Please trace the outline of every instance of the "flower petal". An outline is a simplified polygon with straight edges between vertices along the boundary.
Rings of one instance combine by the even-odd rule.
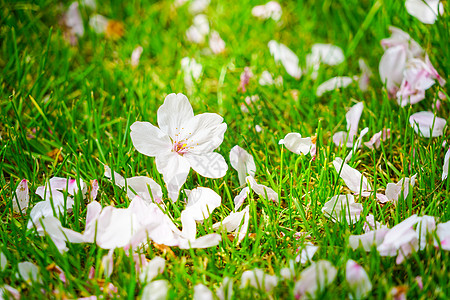
[[[450,153],[450,148],[449,148],[446,153],[444,159],[443,170],[442,177],[442,181],[446,179],[448,176],[449,169]]]
[[[411,127],[413,127],[415,132],[427,138],[434,137],[443,136],[443,130],[446,125],[446,120],[436,116],[431,112],[427,111],[423,111],[414,114],[410,116],[409,120]]]
[[[213,113],[204,113],[195,116],[182,126],[184,126],[179,132],[177,136],[174,140],[185,143],[188,150],[189,148],[189,153],[200,154],[207,152],[211,152],[217,148],[223,142],[224,134],[227,128],[227,123],[222,123],[223,119],[220,115]]]
[[[434,24],[439,14],[442,15],[444,11],[444,7],[442,2],[438,0],[406,0],[405,5],[407,12],[411,15],[415,17],[421,22],[425,24]]]
[[[322,290],[328,285],[333,282],[337,274],[336,268],[328,261],[322,260],[318,261],[313,263],[307,268],[303,270],[300,274],[300,279],[295,283],[294,290],[294,295],[296,299],[298,299],[308,295],[314,299],[318,290]]]
[[[299,154],[307,155],[310,151],[313,144],[311,138],[312,137],[302,138],[300,133],[288,133],[285,137],[284,139],[280,140],[279,144],[284,144],[286,148],[292,152],[301,155]]]
[[[26,179],[23,179],[19,184],[16,189],[14,197],[12,197],[12,201],[13,211],[17,213],[21,213],[20,212],[24,213],[28,207],[29,203],[29,191],[27,181]]]
[[[160,129],[167,134],[174,140],[176,139],[175,136],[188,121],[194,117],[193,109],[187,97],[181,93],[177,94],[173,93],[166,96],[163,105],[160,106],[157,112],[157,118],[158,124]]]
[[[347,163],[343,162],[341,158],[337,157],[333,162],[334,168],[335,166],[336,171],[344,181],[348,188],[353,192],[358,194],[365,191],[370,191],[371,187],[366,177],[362,175],[359,171],[349,166]]]
[[[155,160],[156,165],[159,172],[163,174],[163,178],[166,185],[168,191],[169,197],[173,202],[177,201],[179,193],[180,188],[185,182],[189,173],[191,167],[189,161],[185,158],[181,156],[174,152],[169,152],[164,155],[157,156]]]
[[[403,72],[405,68],[406,64],[407,56],[407,51],[403,45],[399,45],[387,49],[383,55],[380,61],[379,66],[379,72],[382,83],[385,84],[388,91],[391,95],[395,94],[399,87],[403,79]]]
[[[170,152],[172,148],[172,143],[168,135],[158,128],[151,124],[147,122],[135,122],[130,127],[131,130],[130,134],[133,144],[137,151],[145,155],[153,157],[165,153]]]
[[[186,158],[192,168],[203,177],[212,178],[220,178],[224,176],[227,172],[228,166],[223,156],[218,153],[214,152],[208,152],[210,153],[198,154],[188,153],[183,156]]]
[[[350,287],[351,291],[350,299],[354,298],[355,299],[363,299],[369,294],[372,289],[372,285],[370,280],[364,268],[359,265],[353,260],[349,259],[346,265],[346,280]]]
[[[331,78],[330,79],[324,82],[317,87],[316,94],[319,97],[323,95],[326,92],[336,90],[334,89],[344,88],[351,84],[353,82],[353,78],[346,76],[339,76]]]
[[[232,167],[238,172],[239,182],[241,186],[245,184],[245,179],[247,175],[254,176],[256,171],[256,167],[253,156],[249,154],[246,150],[237,145],[230,150],[230,162]]]
[[[250,186],[251,189],[257,194],[261,197],[274,202],[278,203],[278,194],[272,189],[264,185],[260,184],[258,184],[254,178],[250,176],[247,176],[246,180]]]

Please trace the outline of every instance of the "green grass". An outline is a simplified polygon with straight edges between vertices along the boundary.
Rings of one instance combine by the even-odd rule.
[[[418,173],[416,186],[404,204],[379,206],[374,198],[356,198],[364,207],[364,215],[372,213],[378,221],[393,226],[414,213],[432,215],[442,222],[450,220],[450,180],[440,181],[445,150],[441,145],[450,135],[447,129],[443,137],[424,139],[415,134],[408,121],[412,113],[430,109],[436,98],[437,87],[428,90],[426,99],[414,106],[402,108],[386,95],[378,75],[378,64],[383,51],[378,41],[389,36],[388,26],[393,25],[405,30],[427,51],[434,66],[447,79],[450,65],[448,4],[444,16],[433,25],[424,25],[406,13],[403,1],[303,1],[282,3],[283,15],[280,23],[258,20],[251,16],[251,8],[259,3],[248,1],[212,1],[207,11],[211,28],[219,32],[226,43],[225,54],[207,56],[201,51],[205,47],[189,43],[184,37],[192,19],[186,5],[175,10],[171,1],[110,1],[99,3],[97,12],[124,23],[125,35],[116,41],[96,34],[88,26],[89,8],[81,9],[86,34],[72,47],[65,39],[58,19],[68,5],[53,1],[16,2],[1,0],[0,5],[0,221],[0,250],[8,257],[8,268],[0,272],[0,282],[17,288],[24,298],[64,298],[52,292],[57,289],[69,298],[107,294],[100,290],[102,278],[119,288],[115,297],[132,299],[142,293],[133,262],[122,249],[115,249],[114,273],[106,279],[100,269],[101,259],[107,252],[92,244],[68,244],[69,251],[61,256],[51,240],[26,229],[30,209],[23,215],[12,214],[12,194],[21,179],[28,179],[30,189],[30,208],[41,199],[33,192],[48,179],[55,176],[99,181],[98,201],[104,206],[128,207],[127,195],[103,176],[103,162],[125,177],[147,175],[165,187],[152,159],[135,151],[130,138],[130,125],[137,120],[156,124],[156,112],[167,94],[174,92],[187,94],[195,113],[220,112],[228,126],[224,141],[218,150],[229,162],[229,151],[236,143],[251,153],[257,165],[256,180],[279,192],[280,204],[274,204],[255,195],[246,201],[250,206],[250,234],[238,245],[224,236],[219,246],[204,249],[161,251],[151,245],[144,252],[148,260],[157,255],[166,258],[166,270],[156,278],[170,280],[169,298],[191,298],[195,284],[202,283],[214,290],[226,275],[233,280],[235,298],[293,298],[294,280],[281,282],[270,295],[252,288],[238,289],[243,271],[259,268],[272,275],[279,275],[280,269],[288,266],[305,240],[295,240],[294,233],[301,231],[311,235],[307,239],[320,247],[313,260],[327,259],[338,268],[337,279],[318,297],[323,298],[347,298],[349,287],[345,280],[345,264],[350,257],[364,267],[374,286],[369,298],[384,299],[391,287],[407,286],[407,297],[413,299],[435,298],[446,299],[450,294],[449,253],[429,246],[423,251],[414,254],[401,265],[395,265],[395,257],[382,257],[375,251],[352,250],[348,245],[348,235],[363,233],[362,221],[352,226],[332,222],[321,213],[322,205],[337,193],[347,193],[332,164],[334,157],[345,157],[346,151],[332,144],[332,134],[345,128],[345,113],[355,102],[364,101],[364,108],[359,128],[370,127],[368,137],[385,128],[391,128],[391,137],[377,151],[361,147],[349,162],[380,189],[404,177]],[[323,66],[316,82],[305,76],[298,80],[293,79],[271,57],[267,44],[272,39],[284,43],[298,55],[302,66],[314,42],[330,43],[340,46],[346,55],[346,61],[335,67]],[[207,225],[220,220],[233,209],[233,199],[240,191],[237,173],[230,167],[225,177],[218,179],[203,178],[191,171],[184,188],[210,187],[222,197],[222,205],[198,231],[213,232]],[[333,75],[359,75],[358,58],[364,58],[374,73],[368,92],[361,92],[354,83],[349,88],[315,97],[315,88]],[[299,132],[304,136],[317,135],[317,158],[295,155],[277,144],[288,132]],[[192,57],[203,65],[203,75],[190,92],[185,89],[179,60],[186,56]],[[87,200],[79,197],[73,213],[61,216],[62,224],[77,231],[84,230]],[[26,284],[17,276],[17,263],[30,260],[40,267],[42,283]],[[258,84],[259,75],[266,69],[285,80],[282,87],[263,87]],[[254,75],[245,93],[238,92],[240,73],[249,65]],[[138,44],[144,48],[139,66],[134,69],[128,64],[132,51]],[[184,206],[182,200],[174,204],[164,196],[177,225]],[[246,96],[258,94],[260,99],[246,114],[239,109]],[[53,262],[62,268],[68,280],[64,285],[54,273],[45,269]],[[450,103],[446,99],[437,115],[448,120]],[[297,276],[308,265],[294,264]],[[419,290],[415,276],[422,276],[424,288]],[[88,277],[91,266],[96,270],[94,280]],[[61,160],[49,152],[61,149]],[[257,133],[254,125],[260,125],[264,131]],[[298,98],[291,96],[296,89]]]

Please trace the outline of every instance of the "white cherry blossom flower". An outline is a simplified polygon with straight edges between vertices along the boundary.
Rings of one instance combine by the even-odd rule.
[[[178,198],[179,190],[185,182],[191,167],[202,176],[210,178],[219,178],[224,176],[228,168],[224,158],[220,154],[213,152],[222,143],[227,126],[222,117],[214,113],[205,113],[195,116],[187,97],[182,94],[171,94],[166,97],[163,105],[158,109],[157,116],[159,128],[147,122],[136,122],[131,125],[131,139],[136,149],[141,153],[155,158],[157,170],[162,173],[170,198],[175,202]]]

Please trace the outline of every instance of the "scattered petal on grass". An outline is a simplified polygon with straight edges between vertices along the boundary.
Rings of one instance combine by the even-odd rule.
[[[263,71],[261,75],[259,80],[259,84],[263,86],[269,86],[274,84],[274,81],[272,75],[269,71],[265,70],[266,71]]]
[[[70,211],[74,205],[74,201],[70,196],[65,198],[63,193],[57,190],[51,190],[46,193],[43,197],[45,201],[38,202],[32,209],[30,213],[30,220],[28,221],[27,228],[31,228],[34,226],[38,226],[40,218],[43,218],[53,216],[54,212],[58,218],[64,211]]]
[[[41,278],[39,272],[39,267],[34,264],[30,262],[20,262],[18,265],[18,269],[19,273],[22,278],[27,284],[31,284],[34,282],[41,282]]]
[[[427,111],[423,111],[414,114],[410,116],[409,121],[411,126],[417,134],[419,134],[426,138],[442,136],[444,128],[446,125],[446,120],[436,116],[431,112]]]
[[[349,166],[347,163],[343,162],[341,158],[337,157],[333,162],[333,166],[334,166],[336,171],[339,175],[344,181],[348,188],[354,193],[359,194],[366,191],[370,191],[371,187],[366,177],[362,175],[359,171]]]
[[[186,36],[188,41],[199,44],[203,43],[205,40],[206,35],[210,32],[209,22],[207,16],[202,14],[199,14],[194,17],[192,26],[188,28],[186,32]]]
[[[233,168],[238,172],[239,183],[241,186],[246,184],[245,178],[249,175],[254,177],[256,172],[256,165],[253,156],[246,151],[242,148],[236,144],[230,151],[230,163]]]
[[[246,180],[250,187],[252,191],[253,191],[261,197],[266,199],[278,203],[278,194],[272,189],[271,188],[261,184],[258,184],[255,179],[251,176],[246,176]]]
[[[243,93],[246,92],[246,88],[249,83],[251,78],[254,76],[252,72],[250,67],[245,67],[243,72],[241,73],[240,78],[240,84],[238,88],[238,91],[243,92]],[[247,104],[249,104],[248,101]]]
[[[194,15],[198,14],[205,11],[208,7],[210,3],[210,0],[194,0],[190,2],[189,8],[189,12]]]
[[[364,268],[351,259],[349,259],[346,264],[346,279],[351,291],[351,293],[349,296],[350,299],[363,299],[368,296],[368,295],[372,289],[372,284]]]
[[[354,196],[350,194],[346,195],[338,195],[334,196],[327,202],[323,205],[322,211],[325,215],[327,217],[331,218],[333,222],[344,222],[344,218],[348,224],[352,224],[356,222],[360,219],[363,208],[362,204],[354,202]]]
[[[248,228],[249,222],[249,205],[240,212],[232,212],[220,222],[218,222],[213,225],[213,229],[217,230],[221,228],[227,231],[227,232],[231,232],[235,231],[238,236],[238,241],[240,242],[246,236]]]
[[[270,1],[264,5],[261,5],[253,7],[251,12],[253,16],[262,19],[267,19],[271,18],[275,21],[279,21],[281,17],[282,13],[282,9],[279,3],[275,1]]]
[[[363,59],[359,59],[358,61],[359,67],[361,71],[361,75],[359,77],[358,81],[359,87],[361,91],[367,91],[369,86],[370,81],[370,77],[372,77],[372,72]]]
[[[400,106],[404,106],[417,103],[425,98],[425,91],[434,85],[436,79],[443,87],[446,81],[441,77],[431,63],[428,55],[425,55],[425,60],[416,58],[409,59],[403,73],[403,80],[399,90],[397,93],[397,101]]]
[[[6,256],[3,252],[0,252],[0,271],[4,271],[8,263]]]
[[[345,76],[338,76],[330,79],[324,82],[317,87],[316,94],[320,98],[325,92],[332,91],[337,89],[344,88],[351,84],[353,82],[353,78]]]
[[[108,254],[104,255],[102,258],[101,263],[105,278],[109,278],[111,275],[113,271],[114,267],[114,262],[113,258],[114,250],[112,249],[108,251]]]
[[[392,47],[401,46],[412,53],[410,54],[414,57],[418,57],[423,56],[424,52],[420,45],[415,41],[411,38],[409,34],[398,28],[393,26],[389,26],[389,30],[391,33],[391,37],[381,40],[381,44],[385,50]]]
[[[250,191],[249,187],[244,187],[241,191],[234,199],[234,203],[235,207],[234,211],[237,211],[242,205],[246,198],[247,198]]]
[[[194,292],[193,299],[196,300],[212,300],[214,299],[212,291],[206,286],[202,284],[196,284],[198,285],[194,286]]]
[[[434,217],[433,216],[423,215],[417,225],[416,230],[417,235],[419,240],[419,250],[424,250],[428,242],[428,236],[431,236],[432,234],[436,229],[436,222]]]
[[[151,282],[147,284],[143,290],[141,297],[142,300],[166,300],[168,295],[169,287],[169,282],[166,280],[157,280]]]
[[[23,212],[22,213],[26,212],[27,209],[29,204],[29,193],[28,184],[26,179],[22,179],[16,189],[14,197],[13,196],[12,201],[13,211],[17,213]]]
[[[446,153],[444,159],[443,170],[442,177],[442,181],[444,181],[448,176],[449,169],[450,153],[450,148],[449,148]]]
[[[214,31],[212,31],[210,35],[209,41],[209,45],[211,50],[214,54],[219,54],[225,51],[225,47],[226,45],[224,41],[220,36],[218,32]]]
[[[0,286],[0,299],[13,299],[17,300],[21,299],[21,295],[20,292],[16,289],[9,285],[2,285],[4,286]],[[5,297],[5,295],[7,296],[11,296],[12,298]]]
[[[138,196],[149,204],[153,202],[160,203],[162,200],[162,196],[163,196],[161,187],[151,178],[143,176],[138,176],[124,179],[119,173],[114,172],[114,184],[121,188],[125,188],[127,192],[127,197],[131,200],[136,196]],[[111,169],[108,166],[104,165],[105,171],[104,175],[108,178],[112,179]]]
[[[341,48],[337,46],[329,44],[323,44],[319,43],[312,46],[311,53],[306,56],[306,65],[312,79],[314,80],[317,78],[321,63],[329,65],[337,65],[343,62],[345,58],[343,52]]]
[[[140,58],[143,51],[143,47],[141,46],[137,46],[133,51],[131,56],[131,60],[130,62],[132,67],[137,67],[139,64]]]
[[[319,248],[319,247],[314,245],[310,242],[307,242],[304,247],[301,251],[300,254],[296,256],[295,261],[296,262],[298,263],[299,262],[303,265],[307,263],[308,262],[312,261],[312,258]],[[298,251],[301,249],[300,248],[296,250]]]
[[[162,273],[163,273],[165,266],[165,259],[161,257],[157,256],[156,256],[144,267],[142,269],[139,275],[139,279],[142,285],[143,284],[150,283],[155,277]]]
[[[373,149],[377,149],[380,147],[381,141],[385,141],[386,139],[390,138],[390,129],[383,129],[383,130],[378,132],[373,135],[369,141],[364,143],[368,148]]]
[[[217,193],[210,189],[202,187],[198,187],[190,192],[185,210],[181,214],[181,221],[183,226],[183,230],[182,232],[185,237],[190,240],[194,240],[196,235],[196,221],[202,221],[208,218],[215,208],[219,207],[221,203],[221,197]]]
[[[222,283],[216,291],[216,295],[219,300],[229,300],[233,299],[233,281],[228,277],[224,277]]]
[[[333,141],[337,147],[344,145],[348,147],[353,147],[354,139],[358,131],[359,123],[364,106],[363,102],[358,102],[350,108],[346,114],[346,118],[347,126],[346,124],[347,132],[338,132],[333,135]]]
[[[241,289],[249,285],[257,289],[262,290],[268,292],[272,291],[274,287],[278,284],[278,280],[276,276],[269,275],[264,273],[261,269],[256,268],[252,270],[244,271],[241,278]]]
[[[403,199],[406,200],[408,196],[410,189],[414,187],[417,174],[416,174],[411,177],[406,177],[401,179],[397,184],[393,183],[388,183],[386,187],[385,195],[386,195],[388,201],[392,201],[396,206],[398,203],[399,198],[402,193],[403,193]]]
[[[281,62],[285,69],[288,74],[297,79],[301,77],[302,72],[299,63],[299,59],[295,53],[285,45],[272,40],[268,42],[268,45],[271,53],[274,58],[275,62]]]
[[[403,78],[403,71],[406,65],[407,58],[408,52],[402,44],[397,46],[391,47],[386,50],[381,58],[379,65],[379,72],[382,83],[386,85],[388,92],[391,96],[396,94],[397,91],[402,82]]]
[[[389,230],[388,228],[381,228],[379,229],[367,232],[365,234],[359,235],[351,235],[349,238],[349,245],[352,249],[356,250],[361,245],[366,252],[370,252],[370,251],[373,246],[377,247],[379,245],[383,242],[385,236]]]
[[[383,241],[377,248],[377,249],[381,256],[394,256],[398,254],[396,262],[399,264],[403,262],[404,258],[408,256],[419,248],[417,234],[413,227],[416,224],[422,219],[416,215],[412,215],[412,216],[406,219],[389,230],[385,237]]]
[[[439,0],[405,0],[405,6],[408,13],[416,18],[421,22],[425,24],[434,24],[437,19],[439,15],[443,15],[444,11],[444,7],[443,3]]]
[[[300,273],[300,279],[295,283],[294,292],[295,298],[298,299],[305,297],[315,298],[317,291],[321,291],[334,281],[337,274],[336,268],[328,261],[322,260],[313,263],[307,268]]]
[[[190,90],[194,86],[194,82],[199,81],[197,80],[201,77],[203,68],[201,64],[197,62],[194,58],[185,57],[181,59],[181,68],[183,72],[184,76],[184,82],[187,89]]]
[[[285,137],[285,138],[280,140],[279,143],[285,145],[286,148],[292,152],[300,155],[301,154],[306,155],[311,152],[311,151],[313,144],[311,137],[303,138],[302,138],[300,133],[288,133]]]
[[[445,250],[450,251],[450,221],[445,222],[447,223],[441,223],[437,225],[436,235],[438,239],[437,241],[436,238],[434,244],[435,246],[436,247],[440,246],[441,248]]]

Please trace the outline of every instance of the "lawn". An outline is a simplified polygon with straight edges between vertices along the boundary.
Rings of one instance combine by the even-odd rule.
[[[450,59],[449,1],[425,1],[345,0],[269,2],[243,1],[174,0],[152,1],[8,1],[0,0],[0,299],[108,299],[112,298],[145,299],[294,299],[448,299],[450,295],[450,195],[448,125],[450,106],[447,89]]]

